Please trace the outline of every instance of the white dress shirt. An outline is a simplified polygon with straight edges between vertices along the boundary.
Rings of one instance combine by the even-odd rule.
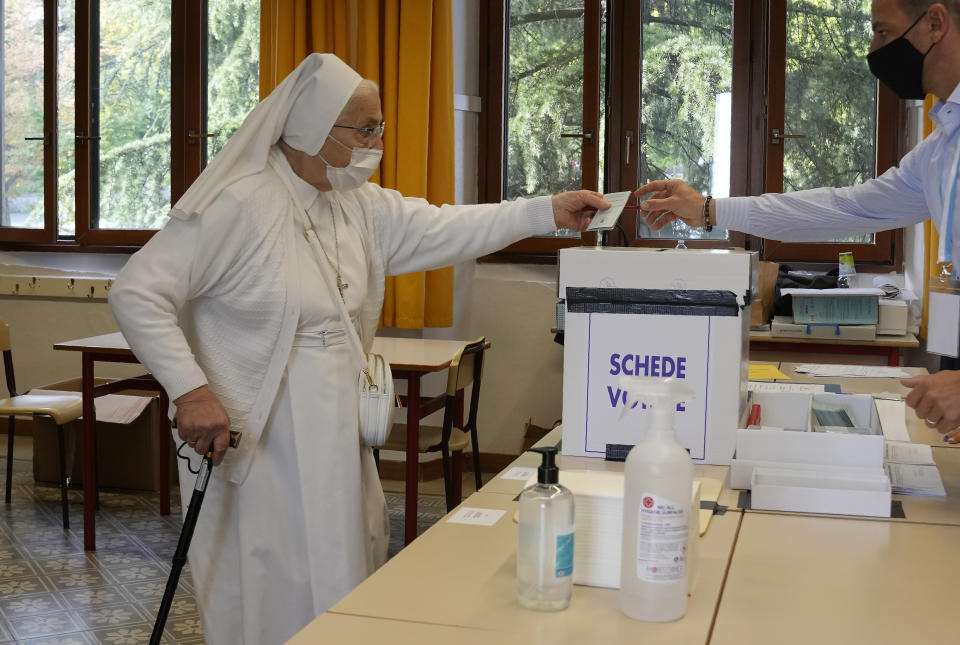
[[[931,218],[955,259],[960,241],[955,222],[945,231],[945,215],[952,209],[945,208],[951,185],[957,184],[957,162],[960,139],[960,84],[946,101],[938,101],[929,113],[937,129],[906,155],[898,167],[891,168],[877,178],[852,187],[812,189],[783,194],[771,193],[758,196],[716,199],[717,226],[777,240],[795,242],[820,241],[846,235],[881,231],[911,225]],[[954,210],[960,191],[954,190]]]

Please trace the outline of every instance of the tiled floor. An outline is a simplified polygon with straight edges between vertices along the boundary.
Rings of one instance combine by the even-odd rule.
[[[179,495],[172,495],[171,516],[159,515],[159,496],[154,493],[102,493],[97,520],[97,552],[83,552],[81,492],[70,490],[71,530],[61,528],[59,488],[34,483],[32,475],[32,448],[29,437],[17,437],[12,504],[0,504],[0,643],[77,645],[81,644],[136,645],[148,642],[179,534]],[[164,643],[186,645],[205,641],[186,565],[164,632]],[[442,480],[421,483],[418,526],[423,531],[445,514]],[[399,550],[403,513],[403,482],[384,481],[395,539],[391,543],[391,554]],[[472,473],[464,475],[464,498],[474,491]],[[2,452],[5,456],[6,438],[0,434]],[[0,460],[0,474],[5,470],[5,460]]]

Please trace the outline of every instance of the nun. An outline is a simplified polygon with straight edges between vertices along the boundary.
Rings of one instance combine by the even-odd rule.
[[[190,570],[209,645],[270,645],[284,642],[350,591],[386,560],[388,529],[385,502],[372,454],[359,437],[357,370],[333,290],[326,288],[320,262],[325,263],[367,352],[371,348],[384,296],[384,276],[437,268],[487,254],[523,238],[564,228],[582,230],[590,220],[582,209],[609,207],[597,192],[578,191],[499,204],[437,207],[367,182],[380,162],[384,126],[377,88],[332,54],[311,54],[251,112],[233,137],[171,210],[168,224],[128,261],[110,291],[109,302],[119,326],[136,355],[169,394],[176,435],[195,451],[193,469],[206,451],[214,451],[215,468],[189,553]],[[179,461],[181,491],[190,491],[195,477],[184,460]],[[230,429],[244,433],[239,448],[227,450]],[[320,238],[320,254],[305,238],[308,227]]]

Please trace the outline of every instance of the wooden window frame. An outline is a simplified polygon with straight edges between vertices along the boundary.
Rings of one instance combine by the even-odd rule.
[[[751,236],[750,246],[762,250],[763,259],[788,264],[797,268],[822,269],[836,267],[839,251],[852,251],[861,270],[871,272],[901,272],[903,265],[903,229],[876,232],[874,244],[828,243],[791,243]],[[884,85],[877,83],[876,144],[876,176],[898,163],[902,153],[901,146],[905,116],[901,101]],[[766,133],[774,127],[784,131],[785,111],[785,75],[768,72],[767,79],[768,111],[762,144],[766,151],[766,181],[761,192],[782,192],[784,144],[776,146],[767,144]],[[786,62],[786,48],[787,0],[770,0],[767,19],[769,36],[767,40],[769,69],[784,69]]]
[[[72,239],[59,237],[57,203],[57,111],[59,107],[57,93],[57,0],[44,0],[44,146],[44,225],[42,229],[0,227],[0,250],[117,253],[131,253],[147,242],[157,231],[152,229],[125,230],[91,228],[91,141],[80,137],[97,135],[91,132],[90,87],[92,60],[91,42],[94,21],[97,17],[96,0],[78,0],[76,9],[75,78],[75,233]],[[175,203],[201,171],[203,139],[188,140],[188,131],[201,132],[201,108],[203,104],[203,71],[205,51],[207,0],[171,0],[171,203]]]
[[[643,14],[643,2],[627,0],[608,2],[607,79],[608,86],[606,119],[605,186],[598,189],[611,192],[636,189],[639,184],[638,166],[639,152],[642,40],[636,36]],[[503,177],[505,162],[506,109],[504,87],[508,46],[506,1],[490,0],[481,8],[480,31],[480,85],[484,109],[480,116],[478,158],[478,185],[480,201],[497,202],[503,199]],[[742,79],[752,68],[750,43],[753,36],[751,5],[764,3],[734,2],[734,23],[733,100],[734,112],[748,109],[751,99],[747,92],[751,84]],[[527,238],[483,259],[488,262],[555,263],[560,248],[595,244],[594,234],[585,234],[580,238]],[[599,78],[599,45],[600,39],[599,2],[588,0],[585,4],[585,68],[590,67]],[[675,240],[650,238],[637,239],[636,217],[624,216],[621,221],[631,247],[663,247],[675,244]],[[731,230],[727,240],[686,240],[687,246],[693,248],[713,248],[746,247],[749,242],[748,235]],[[732,136],[731,168],[746,167],[751,155],[751,137]],[[593,89],[600,90],[598,82],[585,88],[584,121],[591,117],[602,97],[598,94],[595,101],[591,101]],[[734,185],[740,180],[732,178],[731,194],[748,194],[749,186]],[[738,46],[736,33],[744,31],[745,46]],[[611,235],[611,244],[623,243],[622,235]],[[625,150],[627,131],[633,131],[630,148]]]

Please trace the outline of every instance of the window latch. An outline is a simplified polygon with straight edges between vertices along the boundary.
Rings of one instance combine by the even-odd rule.
[[[200,139],[204,138],[208,138],[218,136],[219,132],[205,133],[198,133],[194,130],[190,130],[187,134],[187,141],[189,145],[197,145]]]
[[[45,133],[42,137],[25,137],[24,140],[27,141],[43,141],[43,146],[49,146],[50,143],[49,138],[49,134]]]
[[[800,134],[784,134],[777,128],[772,128],[770,134],[770,141],[772,145],[780,145],[783,139],[799,139],[806,138],[808,135]]]
[[[594,132],[591,130],[585,130],[584,132],[572,133],[561,133],[560,136],[562,138],[580,138],[586,142],[592,142],[594,138]]]
[[[75,136],[76,146],[80,147],[86,144],[87,141],[97,141],[101,140],[101,136],[88,136],[80,133]]]

